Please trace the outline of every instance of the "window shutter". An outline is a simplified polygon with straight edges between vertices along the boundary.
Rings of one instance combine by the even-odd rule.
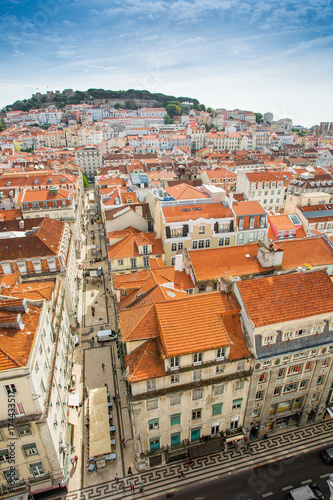
[[[233,219],[230,223],[230,232],[233,232],[234,230],[234,223]]]
[[[214,230],[216,234],[218,231],[218,222],[215,222],[214,226]]]
[[[170,238],[171,235],[170,228],[168,225],[166,228],[166,238]]]
[[[186,223],[186,225],[183,225],[183,236],[187,236],[189,231],[189,227]]]

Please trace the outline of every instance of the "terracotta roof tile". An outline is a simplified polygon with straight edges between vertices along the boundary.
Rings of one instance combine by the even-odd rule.
[[[156,340],[152,339],[147,341],[138,347],[129,355],[125,355],[125,363],[128,371],[127,378],[131,383],[164,376],[166,373],[164,367],[164,363]]]
[[[163,207],[161,208],[166,222],[188,221],[192,220],[196,220],[202,218],[208,219],[213,218],[223,218],[228,217],[233,218],[234,216],[229,207],[225,207],[220,203],[209,203],[205,204],[200,204]]]
[[[325,270],[317,270],[310,272],[300,272],[283,275],[264,277],[254,280],[241,281],[236,284],[242,297],[247,312],[255,327],[263,326],[291,321],[333,312],[333,285]]]
[[[181,183],[183,184],[179,184],[166,188],[166,192],[176,200],[181,200],[179,199],[187,200],[196,199],[200,198],[209,199],[209,195],[196,188],[185,183]]]

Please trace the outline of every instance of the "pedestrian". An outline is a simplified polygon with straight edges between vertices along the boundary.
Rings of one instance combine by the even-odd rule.
[[[105,364],[103,362],[102,364],[102,368],[104,371],[105,367]]]
[[[227,452],[228,448],[228,445],[226,441],[224,444],[224,452]]]
[[[134,475],[133,474],[130,466],[128,469],[128,473],[126,474],[130,475]]]
[[[116,397],[114,394],[112,397],[114,404],[116,401]]]
[[[91,338],[93,343],[94,343],[94,336],[91,337],[93,338]]]
[[[121,442],[125,449],[126,445],[126,441],[127,441],[124,437],[121,441]]]
[[[180,473],[179,478],[185,478],[185,475],[182,469],[180,469]]]
[[[115,476],[115,482],[118,483],[119,481],[118,473],[116,473]]]
[[[247,444],[247,449],[249,453],[250,457],[253,453],[253,451],[250,445],[251,444]]]
[[[192,460],[190,459],[189,464],[189,468],[190,466],[192,470],[194,464]]]
[[[125,482],[122,480],[120,484],[120,485],[119,489],[123,489],[124,492],[125,490]]]
[[[134,492],[134,485],[135,484],[131,483],[131,491]]]
[[[78,460],[78,456],[76,454],[74,457],[75,464],[76,464]]]
[[[141,481],[140,487],[139,491],[142,492],[144,491],[143,486],[143,481]]]

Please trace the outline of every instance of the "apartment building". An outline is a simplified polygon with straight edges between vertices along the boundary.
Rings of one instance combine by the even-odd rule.
[[[246,199],[249,200],[258,201],[265,210],[277,211],[283,208],[285,191],[284,181],[280,179],[272,173],[266,172],[248,172],[238,171],[237,175],[236,194],[243,193]]]
[[[89,146],[82,147],[75,150],[75,161],[81,168],[83,173],[88,177],[93,177],[102,166],[102,153],[98,147],[87,145]]]
[[[121,336],[126,350],[125,361],[130,410],[132,418],[137,466],[140,469],[183,459],[190,453],[192,457],[205,453],[202,439],[208,440],[213,436],[221,449],[221,442],[243,437],[242,428],[250,377],[252,370],[252,361],[244,340],[239,319],[239,306],[232,294],[216,293],[164,301],[119,312],[119,321]]]
[[[331,234],[333,225],[333,205],[327,204],[325,205],[301,206],[296,208],[296,216],[298,216],[303,226],[305,232],[308,236],[314,231],[318,231]]]
[[[0,313],[0,351],[0,484],[1,498],[28,500],[34,494],[55,488],[67,482],[69,478],[71,447],[70,419],[68,410],[69,386],[71,382],[74,343],[60,279],[26,284],[18,282],[13,286],[12,275],[7,275],[1,279]]]
[[[245,426],[251,427],[251,432],[256,435],[295,425],[304,425],[322,420],[325,412],[333,380],[332,362],[333,358],[333,285],[325,270],[315,270],[237,282],[234,291],[241,307],[241,315],[243,328],[248,347],[255,359],[254,371],[251,382],[245,420]]]
[[[267,218],[267,213],[258,201],[245,201],[243,202],[237,202],[232,204],[232,211],[235,215],[236,244],[237,245],[247,244],[256,240],[266,240],[268,235],[269,225]]]
[[[65,294],[66,307],[70,318],[71,326],[75,327],[77,323],[77,312],[78,292],[76,259],[73,235],[68,225],[64,222],[49,218],[13,220],[0,222],[0,273],[5,274],[20,272],[25,280],[40,278],[60,276]]]

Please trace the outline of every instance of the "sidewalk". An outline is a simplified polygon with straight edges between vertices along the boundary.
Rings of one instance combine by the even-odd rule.
[[[333,422],[329,421],[287,431],[260,441],[251,442],[252,455],[242,449],[236,451],[234,448],[225,452],[216,453],[193,460],[194,466],[190,470],[184,461],[148,470],[129,477],[120,478],[119,484],[112,480],[102,483],[97,486],[70,493],[61,500],[83,500],[87,498],[101,499],[113,499],[134,498],[130,486],[132,482],[135,487],[134,493],[136,498],[152,499],[164,494],[169,494],[182,488],[187,487],[199,482],[209,481],[225,475],[236,473],[289,458],[293,456],[330,445],[333,441]],[[142,480],[144,485],[144,493],[138,490]],[[179,473],[182,468],[185,474],[185,478],[180,478]],[[125,486],[125,491],[119,486],[123,479]]]

